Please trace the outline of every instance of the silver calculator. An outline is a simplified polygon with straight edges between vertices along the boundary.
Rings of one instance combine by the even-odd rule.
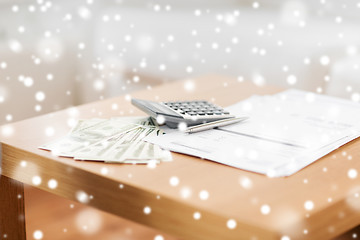
[[[210,102],[201,100],[197,101],[182,101],[160,102],[156,102],[144,100],[136,99],[131,99],[132,104],[148,114],[155,119],[159,119],[159,116],[163,117],[165,121],[164,122],[168,127],[173,128],[177,128],[179,123],[186,123],[187,126],[192,126],[204,123],[230,118],[234,118],[235,116],[230,114],[230,113],[222,108],[211,103]]]

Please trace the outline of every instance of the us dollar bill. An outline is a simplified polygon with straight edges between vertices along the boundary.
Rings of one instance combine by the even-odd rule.
[[[146,164],[150,161],[158,163],[162,161],[171,161],[171,155],[169,151],[162,150],[159,146],[143,141],[146,136],[164,134],[153,119],[148,117],[118,117],[109,119],[99,119],[79,120],[78,122],[65,137],[59,139],[41,146],[39,148],[52,151],[56,156],[71,157],[77,160],[96,161],[112,162],[134,164]]]

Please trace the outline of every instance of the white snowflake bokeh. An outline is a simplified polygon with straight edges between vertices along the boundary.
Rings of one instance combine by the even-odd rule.
[[[10,138],[17,134],[17,129],[5,124],[67,108],[66,124],[70,128],[75,126],[79,118],[77,105],[121,95],[130,102],[132,91],[142,89],[152,91],[154,86],[186,78],[182,87],[189,95],[199,89],[194,78],[202,75],[215,74],[231,76],[240,84],[246,81],[253,82],[256,87],[261,88],[269,84],[287,88],[297,88],[344,98],[356,103],[360,103],[360,84],[358,79],[360,68],[360,53],[359,49],[360,35],[358,31],[360,2],[356,0],[344,1],[327,0],[311,1],[298,0],[290,1],[210,1],[135,1],[125,0],[103,1],[90,0],[84,1],[48,1],[39,0],[29,2],[23,1],[9,2],[0,4],[0,69],[0,138]],[[217,197],[211,190],[189,185],[181,175],[173,171],[164,181],[184,201],[198,200],[203,204],[207,204]],[[35,186],[56,190],[62,187],[60,180],[38,173],[33,163],[23,158],[18,167],[35,169],[29,181]],[[79,214],[77,226],[85,233],[96,234],[102,227],[102,218],[92,213]],[[258,188],[256,178],[240,174],[232,183],[241,193],[251,195]],[[340,155],[350,164],[342,174],[351,183],[359,181],[359,169],[353,164],[358,158],[345,152]],[[265,200],[254,197],[251,204],[262,217],[270,217],[276,213],[271,204],[258,204]],[[298,206],[307,214],[313,213],[319,204],[308,195]],[[240,159],[245,156],[254,161],[262,158],[256,150],[239,148],[234,153]],[[357,188],[349,189],[347,203],[353,209],[358,209],[359,192]],[[73,196],[79,203],[90,203],[93,197],[90,192],[79,190]],[[58,134],[57,126],[50,123],[39,133],[51,139]],[[115,102],[110,105],[115,116],[123,116],[131,113]],[[35,229],[30,233],[35,240],[47,237],[41,229]],[[229,219],[225,225],[230,230],[237,228],[237,219]],[[155,160],[147,163],[147,170],[155,172],[159,169]],[[98,172],[104,176],[113,175],[111,168],[101,167]],[[301,178],[301,184],[307,187],[314,183],[312,177]],[[193,212],[192,220],[202,221],[204,218],[200,210]],[[334,169],[329,165],[321,166],[321,174],[330,174]],[[249,102],[242,105],[244,112],[250,113],[255,107]],[[316,101],[316,94],[307,94],[306,101],[310,104]],[[164,235],[154,233],[151,238],[155,240],[165,240]],[[330,204],[337,199],[330,194],[323,199]],[[151,205],[140,210],[146,215],[151,215]],[[341,187],[335,181],[328,186],[334,191]],[[101,117],[103,113],[100,109],[93,109],[94,116]],[[166,123],[163,115],[156,119],[159,124]],[[332,109],[328,114],[339,115],[339,109]],[[184,131],[187,126],[179,123],[178,129]],[[280,240],[290,240],[292,236],[284,235]],[[269,169],[268,177],[274,176],[274,169]],[[231,84],[224,82],[221,87],[231,88]],[[130,172],[127,179],[138,178]],[[95,223],[85,222],[90,218],[96,219]],[[163,100],[158,96],[153,96],[154,101]],[[118,190],[124,190],[124,184],[119,184]],[[63,226],[63,233],[68,233],[68,227]],[[210,96],[212,102],[216,102],[215,97]],[[330,136],[323,135],[324,141]],[[302,233],[309,234],[306,228]],[[352,237],[357,238],[358,234],[354,233]]]

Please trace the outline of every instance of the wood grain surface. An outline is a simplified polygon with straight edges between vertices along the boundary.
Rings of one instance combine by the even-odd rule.
[[[239,82],[235,79],[217,76],[209,76],[196,79],[188,79],[181,82],[169,83],[155,88],[116,98],[105,100],[15,123],[4,127],[11,129],[12,134],[0,137],[3,147],[3,175],[31,185],[34,176],[40,176],[43,182],[35,187],[75,201],[76,195],[81,191],[92,197],[86,204],[145,225],[155,228],[183,239],[280,239],[285,236],[295,239],[330,239],[351,229],[360,223],[360,205],[359,201],[360,185],[359,177],[352,179],[348,177],[349,168],[360,171],[360,140],[355,140],[317,161],[294,175],[284,178],[271,178],[197,158],[173,153],[174,161],[161,164],[154,169],[142,166],[83,162],[54,156],[49,152],[37,149],[40,145],[65,135],[70,129],[68,123],[81,118],[126,116],[143,114],[130,105],[129,100],[131,96],[144,99],[159,101],[187,99],[206,99],[222,106],[233,104],[254,94],[272,94],[282,90],[271,86],[257,86],[248,82]],[[248,189],[241,186],[240,181],[243,177],[249,178],[253,186]],[[59,186],[55,189],[50,189],[46,183],[51,179],[57,180]],[[168,183],[172,176],[178,177],[180,181],[179,185],[174,187]],[[204,190],[209,193],[209,198],[203,201],[198,194]],[[304,203],[310,200],[314,205],[313,210],[305,210]],[[48,136],[44,133],[49,126],[55,130],[54,136]],[[227,224],[230,219],[236,222],[235,229],[228,229]],[[264,205],[270,208],[269,214],[262,214],[261,209]],[[144,207],[151,207],[151,214],[144,214]],[[193,216],[195,212],[202,215],[198,221]],[[107,168],[106,175],[102,174],[102,168]],[[185,190],[189,193],[186,197],[182,194]]]
[[[25,224],[24,197],[24,184],[8,177],[0,175],[0,239],[9,239],[24,240],[26,239]]]

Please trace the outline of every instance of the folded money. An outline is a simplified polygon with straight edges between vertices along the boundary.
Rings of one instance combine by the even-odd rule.
[[[75,127],[71,130],[69,134],[55,141],[43,145],[38,148],[48,150],[58,156],[75,158],[75,160],[98,161],[102,161],[112,163],[121,163],[146,164],[152,161],[158,163],[165,161],[172,161],[171,152],[162,149],[158,146],[144,141],[144,137],[164,134],[153,120],[147,117],[118,117],[120,118],[79,120]]]

